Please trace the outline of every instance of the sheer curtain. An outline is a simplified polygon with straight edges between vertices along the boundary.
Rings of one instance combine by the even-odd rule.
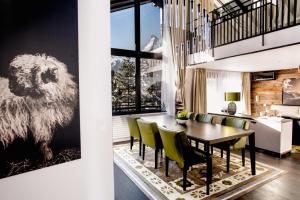
[[[206,69],[194,69],[193,79],[192,86],[192,93],[191,97],[192,101],[192,110],[190,111],[197,113],[206,113],[207,111],[207,89],[206,82],[207,84],[206,77]]]
[[[163,14],[163,67],[162,100],[165,106],[166,110],[169,114],[174,114],[175,110],[175,101],[177,104],[177,109],[182,107],[187,108],[185,100],[185,84],[186,68],[188,64],[188,56],[197,45],[194,44],[200,36],[201,31],[199,28],[199,23],[203,23],[203,20],[208,20],[208,15],[203,15],[210,13],[213,9],[213,2],[209,0],[205,0],[183,1],[184,0],[176,1],[169,0],[164,1]],[[200,9],[200,7],[203,12],[195,11]],[[191,38],[192,35],[198,36]],[[198,28],[194,26],[198,24]],[[194,20],[196,19],[203,19],[201,20]]]
[[[211,70],[207,70],[206,76],[207,80],[207,112],[212,113],[220,113],[223,108],[227,108],[228,102],[224,102],[224,93],[227,92],[242,92],[242,73],[240,72],[218,71]],[[241,113],[243,110],[243,104],[240,102],[236,102],[237,106],[237,113]]]
[[[162,92],[162,100],[166,108],[168,114],[175,114],[175,102],[181,102],[185,107],[185,98],[184,100],[185,93],[184,89],[185,73],[185,69],[187,65],[186,40],[187,32],[186,28],[187,24],[187,17],[189,12],[188,8],[188,4],[186,4],[182,1],[164,1],[163,30],[163,69]]]
[[[173,55],[171,39],[171,34],[170,30],[166,24],[164,24],[163,43],[163,49],[162,70],[162,91],[161,93],[162,103],[165,110],[168,114],[175,114],[175,110],[176,90],[176,66],[174,62]],[[166,19],[168,14],[166,11],[165,13],[165,17]]]

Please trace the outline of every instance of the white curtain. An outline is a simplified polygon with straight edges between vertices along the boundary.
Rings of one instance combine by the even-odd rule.
[[[206,74],[207,78],[207,112],[212,113],[220,113],[223,108],[227,108],[227,106],[229,102],[225,102],[224,99],[224,93],[227,92],[242,92],[242,76],[241,72],[218,71],[211,70],[207,70]],[[241,113],[243,109],[243,104],[240,102],[235,102],[237,105],[237,113]]]
[[[169,7],[165,5],[164,9],[163,24],[163,39],[162,44],[163,48],[162,71],[162,90],[161,94],[162,102],[168,114],[175,114],[176,91],[176,77],[177,75],[176,70],[176,66],[174,61],[174,57],[172,44],[171,31],[167,22],[169,22],[171,17],[170,14]]]

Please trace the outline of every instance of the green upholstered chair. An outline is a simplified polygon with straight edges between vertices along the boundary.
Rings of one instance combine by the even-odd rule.
[[[166,167],[165,172],[166,176],[168,176],[168,167],[169,159],[174,161],[177,162],[178,166],[183,169],[183,189],[185,192],[186,188],[187,172],[189,168],[190,167],[196,164],[206,162],[206,157],[203,151],[192,148],[186,135],[184,132],[179,132],[168,130],[163,128],[159,128],[159,130],[163,145],[165,153],[165,163]]]
[[[161,151],[163,147],[158,128],[156,123],[154,122],[145,121],[140,119],[138,119],[137,122],[141,135],[142,142],[143,146],[143,153],[142,157],[144,161],[145,155],[145,147],[146,145],[150,147],[155,150],[155,169],[157,169],[158,157],[158,153],[160,149]]]
[[[195,118],[195,113],[193,112],[188,112],[188,115],[187,116],[189,120],[194,120]]]
[[[137,119],[139,119],[139,117],[127,117],[128,127],[129,125],[130,139],[130,149],[132,149],[134,143],[134,139],[137,139],[139,142],[139,156],[141,156],[141,146],[142,148],[141,141],[142,143],[141,138],[140,131],[137,123]]]
[[[247,137],[242,137],[242,138],[235,140],[231,141],[231,142],[228,146],[228,142],[227,144],[220,144],[221,150],[221,157],[223,157],[223,149],[226,149],[227,151],[227,172],[229,172],[230,154],[230,150],[240,150],[242,154],[242,163],[244,167],[245,165],[245,150],[247,139]],[[249,122],[249,121],[242,119],[238,118],[226,117],[222,120],[221,125],[233,127],[243,129],[248,130],[250,125]]]
[[[210,123],[212,123],[214,118],[213,116],[208,114],[203,114],[199,113],[195,116],[195,120],[199,122]]]
[[[198,113],[197,115],[196,113],[195,119],[196,121],[204,123],[214,123],[215,119],[215,117],[211,115],[207,114]],[[199,144],[200,143],[196,142],[196,148],[198,148]]]

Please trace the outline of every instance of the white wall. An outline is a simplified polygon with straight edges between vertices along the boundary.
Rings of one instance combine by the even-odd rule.
[[[80,96],[81,131],[82,159],[75,161],[19,175],[0,180],[0,199],[4,200],[101,200],[99,199],[108,200],[114,199],[113,190],[113,169],[111,113],[110,66],[110,10],[110,1],[96,0],[78,0],[79,14],[79,52]]]

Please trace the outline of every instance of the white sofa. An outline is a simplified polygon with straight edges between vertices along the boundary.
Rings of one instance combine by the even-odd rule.
[[[238,116],[228,116],[233,117],[242,118],[250,121],[250,129],[255,130],[255,144],[257,148],[265,150],[275,153],[278,157],[282,157],[283,155],[287,154],[291,151],[292,147],[292,137],[293,121],[289,119],[284,119],[280,117],[268,117],[250,118],[236,115]],[[278,106],[274,106],[273,108],[279,116],[284,115],[297,115],[299,111],[299,107],[290,107],[290,105],[287,109],[285,105],[284,107]],[[211,113],[213,115],[217,118],[216,122],[221,124],[221,120],[228,115],[215,114]]]
[[[275,116],[280,116],[278,117],[284,116],[288,116],[296,118],[300,118],[300,106],[294,106],[278,105],[272,105],[270,109],[275,112]]]
[[[281,117],[260,117],[255,119],[254,123],[250,123],[250,128],[255,131],[255,141],[256,147],[276,153],[279,157],[290,152],[292,148],[292,134],[293,124],[292,120],[280,118]]]

